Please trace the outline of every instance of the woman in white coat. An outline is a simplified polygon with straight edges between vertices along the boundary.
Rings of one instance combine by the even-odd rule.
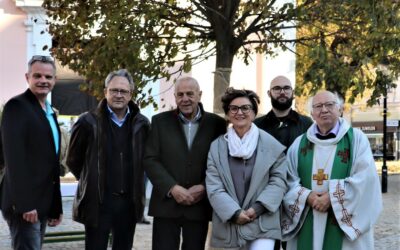
[[[258,110],[259,97],[253,91],[228,88],[221,100],[228,121],[233,125],[228,128],[228,132],[215,140],[211,145],[208,157],[208,165],[206,175],[206,185],[208,197],[213,209],[211,247],[230,249],[247,249],[254,250],[259,249],[266,250],[274,248],[275,239],[281,239],[279,208],[283,197],[286,191],[286,165],[284,152],[285,147],[267,133],[257,128],[253,123]]]

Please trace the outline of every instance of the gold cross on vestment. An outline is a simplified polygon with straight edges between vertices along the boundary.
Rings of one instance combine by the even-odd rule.
[[[318,169],[317,174],[314,174],[313,176],[313,180],[317,180],[317,185],[322,185],[324,180],[328,180],[328,174],[324,174],[324,169]]]

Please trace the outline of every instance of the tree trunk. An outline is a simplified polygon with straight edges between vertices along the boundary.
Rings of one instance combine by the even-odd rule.
[[[222,108],[221,98],[225,91],[229,86],[230,81],[231,69],[231,68],[216,67],[214,74],[214,100],[213,107],[214,113],[220,114],[224,114],[224,112]]]
[[[213,109],[214,113],[219,114],[224,114],[222,107],[221,98],[225,91],[230,85],[230,79],[234,54],[229,48],[228,46],[221,46],[222,50],[217,48],[216,65],[214,76],[214,96]]]
[[[209,4],[206,9],[210,18],[210,23],[213,29],[213,32],[215,36],[216,48],[216,65],[214,75],[214,98],[213,107],[214,113],[220,114],[224,114],[221,103],[221,97],[229,86],[233,60],[234,56],[240,47],[235,37],[233,22],[232,18],[238,9],[240,4],[240,0],[229,0],[227,1],[203,1]]]

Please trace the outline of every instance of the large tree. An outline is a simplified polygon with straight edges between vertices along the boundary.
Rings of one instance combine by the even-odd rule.
[[[400,1],[391,1],[381,0],[379,1],[357,1],[357,4],[352,4],[352,1],[344,1],[334,9],[327,8],[322,4],[317,8],[324,8],[328,18],[313,20],[300,20],[298,32],[298,37],[315,37],[319,35],[319,39],[302,41],[297,44],[297,50],[298,56],[296,62],[297,69],[296,74],[298,85],[296,90],[298,95],[305,96],[322,88],[337,92],[350,104],[357,99],[367,96],[367,105],[371,106],[377,102],[382,94],[386,93],[387,89],[396,87],[394,80],[399,77],[400,67]],[[315,11],[323,11],[316,8]],[[348,23],[343,27],[342,23]]]
[[[101,0],[45,0],[44,5],[51,20],[49,30],[55,41],[51,49],[52,53],[63,65],[67,65],[87,79],[86,89],[98,96],[102,96],[102,83],[106,73],[120,67],[129,69],[138,83],[137,98],[145,105],[153,101],[150,94],[151,88],[144,94],[143,89],[147,82],[164,77],[170,78],[172,66],[180,65],[177,71],[189,71],[194,64],[199,63],[215,55],[216,59],[214,83],[214,96],[218,97],[229,84],[232,64],[235,56],[248,63],[254,53],[261,53],[272,57],[279,48],[285,50],[295,43],[300,43],[306,46],[313,46],[313,50],[306,50],[309,62],[304,69],[306,82],[318,86],[333,84],[340,84],[340,93],[353,88],[354,82],[362,86],[371,87],[369,80],[363,75],[353,75],[351,81],[345,79],[346,67],[351,67],[355,64],[368,64],[369,69],[374,69],[384,56],[388,57],[397,52],[398,43],[399,7],[398,1],[382,0],[314,0],[301,1],[296,5],[290,2],[275,0]],[[296,38],[288,38],[284,33],[289,29],[302,27],[312,28],[311,32],[300,33]],[[333,82],[330,73],[338,69],[342,80]],[[214,110],[219,111],[220,103],[219,98],[214,99]],[[298,89],[298,93],[313,90],[313,87]],[[390,24],[392,28],[379,28],[380,24]],[[354,92],[359,95],[365,87],[360,87]],[[339,60],[343,68],[333,64]],[[353,63],[347,61],[350,52]],[[336,44],[336,49],[328,50]],[[400,68],[393,68],[396,73]]]

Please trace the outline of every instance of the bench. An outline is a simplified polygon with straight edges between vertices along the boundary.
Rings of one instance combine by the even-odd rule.
[[[81,241],[85,239],[85,231],[59,231],[61,232],[56,231],[56,232],[46,232],[43,241],[43,243],[53,243],[66,242],[77,241]],[[70,182],[66,183],[61,183],[61,191],[62,197],[73,197],[76,191],[77,186],[77,182]]]
[[[46,243],[57,243],[64,242],[81,241],[85,240],[85,233],[84,229],[79,231],[61,231],[49,232],[45,233],[43,241],[44,245]],[[77,182],[73,182],[69,183],[61,183],[61,193],[62,197],[73,197],[76,191],[77,186]],[[110,241],[110,245],[112,241],[112,236],[111,233],[109,237]]]
[[[77,241],[81,241],[85,240],[85,231],[65,231],[61,232],[49,232],[45,234],[43,241],[44,245],[46,243],[57,243],[66,242]],[[112,245],[112,236],[110,233],[109,238],[109,244]]]
[[[64,231],[62,232],[49,232],[45,234],[44,238],[43,243],[55,243],[64,242],[77,241],[81,241],[85,239],[85,231]]]

